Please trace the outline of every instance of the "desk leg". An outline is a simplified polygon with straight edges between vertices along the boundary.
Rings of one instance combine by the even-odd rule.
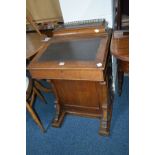
[[[61,104],[59,100],[58,94],[55,86],[53,80],[51,83],[53,92],[54,92],[56,99],[55,103],[56,107],[56,114],[54,119],[52,123],[53,128],[54,127],[58,127],[56,128],[60,127],[63,121],[65,114],[65,113],[66,112],[62,111]]]
[[[103,115],[100,122],[100,126],[99,133],[100,135],[109,136],[110,132],[110,130],[108,126],[109,126],[108,123],[108,113],[107,109],[104,109],[103,111]]]
[[[112,115],[112,103],[110,104],[105,105],[102,107],[103,111],[100,123],[100,127],[99,132],[100,135],[109,136],[110,134],[110,127]]]
[[[110,132],[110,126],[111,114],[108,112],[112,111],[109,109],[111,109],[111,105],[110,107],[109,104],[108,97],[110,97],[109,94],[107,86],[107,82],[100,83],[101,85],[101,89],[103,90],[99,92],[103,92],[99,95],[101,95],[102,105],[101,103],[102,113],[100,122],[100,126],[99,133],[100,135],[109,136]]]
[[[56,128],[60,127],[63,121],[65,114],[65,112],[61,112],[58,118],[56,114],[56,116],[52,123],[52,127],[56,127]]]
[[[56,101],[56,114],[54,119],[52,123],[53,128],[54,127],[58,127],[56,128],[60,127],[63,121],[65,114],[65,112],[61,110],[60,103],[59,105],[58,101]]]

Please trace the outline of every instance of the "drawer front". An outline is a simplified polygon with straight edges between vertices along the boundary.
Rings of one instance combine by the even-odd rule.
[[[62,70],[60,69],[34,69],[30,70],[30,72],[33,78],[40,79],[56,79],[73,80],[80,80],[97,81],[104,81],[104,77],[103,73],[104,74],[102,70],[90,70],[92,69],[87,70],[73,69],[75,70],[69,69]]]

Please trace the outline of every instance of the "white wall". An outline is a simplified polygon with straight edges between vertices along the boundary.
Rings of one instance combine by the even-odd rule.
[[[108,23],[108,25],[111,29],[113,26],[113,0],[58,0],[60,1],[60,5],[63,17],[65,23],[68,22],[78,21],[85,20],[96,19],[101,18],[105,18]]]

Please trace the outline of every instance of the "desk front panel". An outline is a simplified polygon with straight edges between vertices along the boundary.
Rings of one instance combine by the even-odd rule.
[[[48,69],[40,69],[34,70],[36,69],[32,70],[31,69],[31,74],[33,78],[40,79],[54,79],[71,80],[77,80],[98,81],[104,81],[104,76],[103,76],[104,74],[102,70],[97,70],[91,69],[93,70],[89,69],[88,70],[84,69],[86,70],[78,69],[50,69],[52,70]]]

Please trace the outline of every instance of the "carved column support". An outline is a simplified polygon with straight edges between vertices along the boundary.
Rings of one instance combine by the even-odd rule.
[[[102,101],[103,101],[101,105],[102,113],[101,119],[100,121],[100,125],[99,134],[107,136],[109,135],[109,125],[108,120],[109,122],[108,111],[108,107],[109,109],[108,102],[108,98],[105,96],[108,96],[108,85],[107,81],[102,81],[104,82],[100,82],[102,91]]]
[[[60,127],[62,122],[65,115],[65,112],[62,111],[62,109],[58,94],[56,88],[54,84],[54,81],[51,81],[52,86],[54,94],[56,98],[55,103],[54,101],[56,108],[56,114],[54,119],[52,123],[52,126],[55,127]]]
[[[100,123],[100,127],[99,134],[107,136],[109,135],[109,127],[108,123],[109,119],[108,114],[108,104],[103,104],[102,108],[103,112],[102,113],[102,117]]]
[[[58,121],[60,113],[60,105],[57,100],[54,101],[56,108],[56,115],[54,120],[57,121]]]

